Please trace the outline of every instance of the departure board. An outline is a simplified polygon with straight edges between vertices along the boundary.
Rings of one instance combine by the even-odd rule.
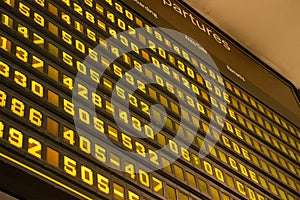
[[[0,191],[18,199],[50,199],[179,200],[300,200],[300,109],[299,94],[294,86],[181,1],[168,0],[0,0]]]

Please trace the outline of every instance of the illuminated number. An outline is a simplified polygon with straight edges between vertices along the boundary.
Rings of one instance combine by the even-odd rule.
[[[62,36],[61,36],[64,41],[68,44],[72,45],[72,36],[66,32],[62,30]]]
[[[21,13],[26,16],[29,17],[30,17],[30,8],[25,5],[24,4],[20,2],[19,5],[19,9],[20,13]]]
[[[110,192],[109,183],[109,179],[99,174],[97,174],[98,189],[102,192],[106,194],[109,194]]]
[[[126,25],[124,21],[120,19],[118,19],[118,25],[121,29],[125,31],[126,29]]]
[[[28,28],[20,24],[18,24],[18,32],[24,36],[22,37],[28,38],[29,36],[28,32]]]
[[[161,193],[163,188],[163,186],[162,181],[156,178],[157,177],[152,177],[153,183],[153,190],[158,193]]]
[[[64,111],[69,114],[73,116],[74,116],[74,104],[71,102],[65,99],[64,100]]]
[[[136,152],[142,156],[142,157],[146,157],[145,149],[144,145],[143,145],[140,143],[136,141],[135,144],[136,148]]]
[[[39,70],[40,71],[42,71],[44,66],[44,61],[35,56],[33,56],[32,59],[32,67]]]
[[[119,114],[120,119],[122,119],[127,125],[128,123],[128,116],[126,112],[124,111],[120,111]]]
[[[216,176],[220,181],[224,182],[224,179],[223,172],[217,168],[215,168]]]
[[[12,7],[14,7],[14,1],[16,0],[5,0],[3,1]]]
[[[91,79],[97,83],[100,83],[100,78],[98,77],[100,77],[99,73],[98,73],[95,71],[91,69],[90,70],[90,75]]]
[[[173,153],[178,154],[178,149],[177,142],[176,144],[173,140],[169,140],[169,145],[170,149]]]
[[[90,48],[88,48],[88,56],[96,62],[98,62],[98,53],[94,50]]]
[[[63,61],[70,66],[73,66],[73,57],[68,54],[67,53],[63,51]]]
[[[16,49],[16,57],[22,61],[26,63],[28,62],[28,52],[24,49],[19,46],[17,46]]]
[[[29,121],[33,124],[39,127],[42,126],[42,117],[43,117],[42,113],[33,108],[30,108],[29,117]]]
[[[138,195],[129,190],[128,192],[128,196],[129,200],[139,200],[140,198]]]
[[[190,161],[190,155],[188,150],[182,147],[181,148],[181,152],[182,156],[185,160]]]
[[[80,84],[78,84],[78,95],[79,95],[85,99],[88,100],[89,96],[88,95],[88,89],[84,86]]]
[[[104,133],[104,122],[96,117],[94,117],[94,128],[102,133]]]
[[[85,110],[80,108],[79,111],[79,119],[86,124],[88,124],[89,126],[90,122],[90,117],[89,113]]]
[[[130,178],[135,179],[134,166],[133,164],[127,163],[129,164],[125,164],[125,172],[127,172],[130,176]]]
[[[31,84],[31,89],[33,93],[40,97],[43,97],[43,86],[39,83],[33,80]]]
[[[92,93],[92,101],[94,105],[100,108],[102,107],[102,98],[100,97],[101,96],[95,93]]]
[[[0,91],[0,105],[1,107],[5,107],[6,105],[6,100],[7,96],[5,92],[1,90]]]
[[[1,48],[6,51],[9,52],[10,52],[11,44],[12,43],[8,40],[7,39],[7,38],[0,36],[0,48]]]
[[[132,142],[131,137],[128,136],[123,133],[122,134],[122,142],[125,147],[131,150],[133,149],[132,146]]]
[[[3,138],[4,134],[4,124],[1,120],[0,122],[0,138]]]
[[[42,158],[41,157],[42,146],[40,142],[32,138],[28,138],[28,153],[29,153],[34,156],[38,158]]]
[[[95,19],[93,15],[87,11],[86,12],[86,19],[93,23],[95,23]]]
[[[93,7],[93,0],[84,0],[85,4],[86,4],[91,7]]]
[[[44,38],[43,38],[39,35],[35,33],[33,33],[33,43],[43,48],[44,48],[44,42],[45,44]]]
[[[82,7],[80,7],[77,3],[73,3],[74,7],[74,11],[75,11],[81,15],[83,15]]]
[[[106,0],[106,4],[107,3],[112,6],[113,6],[112,1],[113,0]]]
[[[21,117],[25,116],[24,115],[24,111],[25,107],[24,103],[15,98],[12,98],[11,103],[11,111],[15,114]]]
[[[85,46],[81,41],[77,40],[75,40],[75,46],[77,50],[84,54],[85,52]]]
[[[71,20],[70,16],[62,12],[61,18],[68,24],[70,25],[71,24]]]
[[[9,15],[2,14],[1,21],[3,24],[10,28],[12,28],[13,19],[8,16]]]
[[[86,153],[89,154],[91,153],[91,145],[90,141],[86,138],[82,136],[80,136],[80,145],[79,145],[81,150]]]
[[[138,130],[140,133],[142,129],[141,128],[141,124],[140,120],[139,120],[136,118],[132,116],[132,126],[137,130]]]
[[[153,129],[149,126],[145,124],[144,127],[146,136],[149,138],[154,139],[154,134]]]
[[[74,86],[73,79],[69,77],[64,75],[63,78],[63,84],[71,90],[73,90],[73,84]]]
[[[27,77],[25,75],[18,71],[15,71],[14,74],[14,81],[19,85],[25,88],[26,88],[27,84]]]
[[[125,13],[126,17],[132,21],[133,21],[133,17],[132,13],[127,10],[125,10]]]
[[[121,88],[118,86],[115,87],[117,95],[121,98],[125,100],[126,99],[125,95],[125,91]]]
[[[147,174],[148,173],[140,169],[139,172],[139,177],[140,183],[147,187],[151,186],[150,185],[149,175]]]
[[[96,34],[94,32],[87,28],[87,34],[88,38],[95,42],[96,42],[97,38],[96,39]]]
[[[205,170],[208,174],[213,175],[213,172],[211,164],[205,161],[203,161],[204,167]]]
[[[157,153],[156,153],[150,149],[149,148],[148,153],[149,151],[150,161],[159,166],[158,156]]]
[[[44,27],[45,23],[45,21],[43,17],[39,14],[38,13],[34,13],[34,21],[41,26]]]
[[[70,7],[70,0],[62,0],[62,2],[66,4],[66,5]]]
[[[10,67],[6,64],[1,61],[0,62],[0,75],[4,76],[4,77],[8,78],[9,76]]]
[[[9,143],[19,148],[22,148],[23,144],[23,134],[19,131],[13,128],[9,128],[9,134],[8,139]]]
[[[64,156],[64,171],[68,174],[72,176],[76,176],[77,175],[76,164],[77,164],[75,160],[73,160],[70,158],[66,156]]]
[[[106,150],[102,147],[96,144],[95,145],[95,158],[104,163],[105,163],[107,159],[106,158]]]
[[[134,96],[130,94],[129,95],[129,103],[134,106],[137,107],[138,107],[137,98]]]
[[[44,0],[35,0],[36,3],[43,7],[45,6],[45,4]]]
[[[150,116],[149,107],[146,103],[145,103],[142,101],[140,102],[141,106],[141,110],[147,114],[149,114]]]
[[[92,170],[82,165],[81,168],[81,178],[83,181],[84,182],[90,185],[93,185],[93,174]]]
[[[115,23],[115,18],[114,14],[108,11],[107,12],[107,17],[111,22]]]
[[[74,137],[75,139],[74,131],[69,129],[68,129],[63,132],[63,136],[64,140],[68,142],[69,144],[73,145],[75,144],[75,140]]]

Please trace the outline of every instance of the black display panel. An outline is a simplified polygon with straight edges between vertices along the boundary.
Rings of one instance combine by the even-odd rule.
[[[295,88],[282,77],[274,72],[204,19],[182,3],[169,0],[154,1],[70,0],[53,1],[39,0],[0,0],[0,147],[1,191],[21,199],[179,199],[280,199],[297,200],[300,195],[300,155],[299,102]],[[37,189],[29,193],[29,185]]]

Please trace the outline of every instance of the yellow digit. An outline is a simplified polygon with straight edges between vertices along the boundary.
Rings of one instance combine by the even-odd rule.
[[[29,32],[27,27],[23,26],[22,24],[18,24],[18,32],[22,35],[24,36],[22,37],[28,38],[29,36],[28,32]]]
[[[178,147],[177,142],[176,144],[173,140],[169,140],[169,145],[170,149],[173,153],[178,154]]]
[[[66,14],[63,12],[62,12],[61,16],[62,20],[66,22],[67,24],[71,25],[71,20],[70,16]]]
[[[5,92],[1,90],[0,91],[0,105],[1,107],[5,107],[6,105],[6,100],[7,96]]]
[[[28,138],[28,153],[29,153],[34,156],[38,158],[41,158],[42,152],[42,144],[38,141],[32,138]]]
[[[62,36],[61,36],[63,40],[64,41],[68,44],[72,45],[72,36],[63,30],[62,31]]]
[[[72,176],[76,176],[77,174],[76,164],[77,164],[75,160],[73,160],[70,158],[66,156],[64,156],[64,171],[68,174]]]
[[[70,66],[73,66],[73,57],[70,55],[63,51],[63,61]]]
[[[97,38],[96,39],[96,34],[94,32],[87,28],[87,34],[88,38],[95,42],[96,42]]]
[[[27,87],[27,77],[22,73],[18,71],[15,71],[14,74],[14,81],[19,85],[25,88]]]
[[[2,36],[0,36],[0,48],[8,52],[10,52],[11,48],[11,41],[10,41],[6,38]]]
[[[136,148],[136,152],[143,157],[146,157],[145,149],[144,145],[143,145],[140,143],[136,141],[135,144]]]
[[[14,7],[14,4],[15,0],[5,0],[3,1],[12,7]]]
[[[100,108],[102,107],[102,98],[100,97],[101,96],[95,93],[92,93],[92,101],[94,105]]]
[[[131,150],[133,149],[132,145],[132,141],[131,137],[128,136],[123,133],[122,134],[122,142],[125,147]]]
[[[39,14],[38,13],[34,13],[34,21],[38,24],[43,27],[45,26],[45,22],[44,17],[43,17]]]
[[[79,119],[84,123],[89,125],[90,123],[90,114],[85,110],[81,108],[79,108]]]
[[[93,0],[84,0],[85,4],[86,4],[91,7],[93,7]]]
[[[130,176],[130,178],[135,179],[134,166],[133,164],[127,163],[125,165],[125,172],[127,172]]]
[[[4,124],[1,120],[0,122],[0,138],[3,138],[4,134]]]
[[[64,111],[69,114],[73,116],[74,116],[75,112],[74,111],[74,107],[73,103],[65,99],[64,100]]]
[[[111,22],[115,23],[115,18],[114,14],[108,11],[107,12],[107,17]]]
[[[44,61],[39,58],[35,56],[33,56],[32,59],[32,67],[42,72],[43,72],[44,65]]]
[[[150,185],[150,182],[148,173],[140,169],[139,172],[139,179],[141,184],[147,187],[151,186]]]
[[[141,106],[141,110],[147,114],[150,115],[149,108],[149,106],[145,103],[142,101],[140,101]]]
[[[16,57],[22,61],[26,63],[28,62],[28,52],[24,49],[19,46],[17,46],[16,49]]]
[[[1,61],[0,62],[0,75],[4,76],[4,77],[8,78],[9,76],[10,67],[5,63]]]
[[[159,166],[158,156],[156,152],[155,152],[150,149],[149,148],[148,153],[149,151],[150,161]]]
[[[137,130],[138,130],[140,133],[142,129],[141,126],[141,121],[136,118],[132,116],[132,126]]]
[[[73,86],[74,84],[73,79],[65,75],[63,75],[63,84],[68,88],[71,90],[73,90]]]
[[[102,192],[106,194],[109,194],[110,193],[109,180],[109,179],[99,174],[97,174],[98,189]]]
[[[137,194],[132,192],[132,191],[129,190],[128,192],[128,196],[129,200],[140,200],[139,194],[138,196]]]
[[[45,6],[45,1],[43,0],[35,0],[36,3],[43,7]]]
[[[104,122],[98,118],[96,117],[94,117],[94,127],[96,130],[102,132],[100,133],[104,133]]]
[[[125,122],[127,125],[128,123],[128,114],[124,111],[120,111],[119,114],[120,119],[124,120],[122,121]]]
[[[20,2],[19,5],[19,12],[28,17],[30,17],[30,8],[25,5],[24,4]]]
[[[80,139],[79,146],[82,151],[88,154],[92,153],[91,152],[91,145],[90,141],[86,138],[82,136],[80,136]]]
[[[78,93],[77,91],[78,95],[79,95],[85,99],[88,100],[89,96],[88,93],[88,89],[83,85],[79,83],[78,86]]]
[[[19,131],[11,127],[10,129],[9,127],[9,135],[8,139],[9,143],[19,148],[22,148],[23,144],[23,134]]]
[[[13,19],[7,15],[3,14],[2,13],[1,22],[1,23],[5,25],[10,28],[13,28]]]
[[[106,151],[105,148],[102,147],[96,144],[95,145],[95,158],[104,163],[107,161],[106,155]]]
[[[137,107],[138,107],[137,98],[134,96],[130,94],[129,95],[129,103],[134,106]]]
[[[132,13],[127,10],[125,10],[125,13],[126,17],[132,21],[133,21],[133,17]]]
[[[43,117],[42,113],[33,108],[30,108],[29,117],[29,121],[33,124],[39,127],[42,126],[42,117]]]
[[[181,150],[182,156],[185,160],[190,161],[190,155],[188,150],[182,147],[181,146]]]
[[[12,98],[11,103],[11,111],[15,114],[21,117],[25,116],[24,115],[24,111],[25,107],[24,103],[19,100],[15,98]]]
[[[39,83],[33,80],[32,79],[31,88],[32,92],[36,95],[40,97],[43,97],[43,86]]]
[[[163,186],[162,181],[157,178],[153,176],[152,178],[153,182],[153,190],[158,193],[161,193],[163,188]]]
[[[66,4],[66,5],[70,7],[71,3],[70,5],[70,0],[62,0],[62,2]]]
[[[90,169],[82,165],[81,168],[81,178],[83,181],[84,182],[90,185],[93,185],[93,171]]]
[[[63,133],[63,136],[64,140],[68,142],[69,144],[74,145],[75,143],[75,138],[74,131],[70,129],[68,129],[66,128]]]

